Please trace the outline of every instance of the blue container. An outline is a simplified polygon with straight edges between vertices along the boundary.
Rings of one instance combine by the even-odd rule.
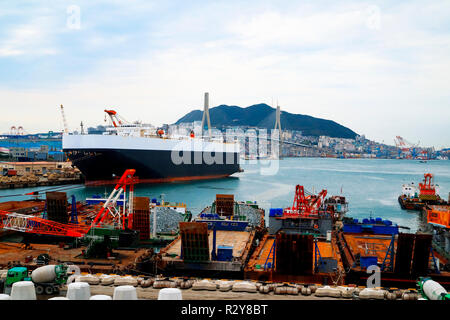
[[[375,256],[360,256],[360,264],[362,268],[366,268],[372,265],[377,265],[377,257]]]
[[[371,224],[364,224],[361,226],[363,231],[364,229],[366,232],[373,229],[373,225]]]
[[[373,232],[376,234],[387,234],[385,235],[392,234],[398,234],[398,226],[374,226]]]
[[[233,247],[231,246],[227,246],[219,245],[217,248],[217,260],[220,261],[232,261],[233,255]]]
[[[157,199],[155,198],[154,197],[151,201],[151,202],[156,204],[157,203]]]
[[[283,209],[281,208],[270,208],[269,213],[269,217],[283,216],[281,215],[283,215]]]
[[[353,224],[344,224],[343,231],[345,233],[361,233],[362,231],[361,225]]]

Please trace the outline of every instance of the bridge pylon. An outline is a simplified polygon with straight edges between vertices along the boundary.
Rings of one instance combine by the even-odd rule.
[[[282,153],[283,139],[281,123],[281,109],[279,105],[277,103],[276,114],[275,125],[274,130],[279,130],[279,157],[281,160],[282,156]]]

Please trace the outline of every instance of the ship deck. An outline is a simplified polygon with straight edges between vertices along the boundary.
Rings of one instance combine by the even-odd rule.
[[[359,234],[345,233],[345,239],[353,255],[359,254],[362,256],[377,256],[378,263],[382,264],[392,239],[392,235],[381,235]],[[396,250],[396,241],[394,241],[394,250]]]
[[[272,263],[272,259],[268,258],[272,254],[271,252],[275,239],[275,235],[266,235],[264,236],[259,245],[255,250],[249,260],[245,268],[245,278],[256,280],[267,281],[307,282],[314,283],[322,283],[325,278],[329,278],[333,281],[333,275],[326,273],[315,273],[311,275],[306,275],[296,276],[292,275],[278,274],[270,268],[264,269],[266,262]],[[320,241],[317,242],[321,258],[329,258],[336,259],[338,264],[338,268],[342,270],[343,266],[335,240],[334,239],[330,242]],[[316,254],[313,250],[313,270],[314,268],[314,262],[316,258]],[[337,281],[341,281],[344,279],[340,279]]]
[[[253,234],[249,232],[243,231],[227,231],[218,230],[216,233],[216,247],[221,246],[233,246],[233,257],[242,258],[244,255],[249,242],[251,239]],[[180,259],[181,247],[181,237],[177,237],[171,244],[162,251],[172,257],[164,257],[164,259]],[[211,260],[211,251],[213,247],[213,232],[209,230],[208,235],[210,258]]]
[[[253,254],[248,263],[246,269],[258,272],[264,272],[264,266],[268,258],[271,253],[271,249],[275,240],[275,236],[266,235],[262,240],[260,244]],[[316,244],[318,244],[319,251],[322,258],[332,258],[337,259],[339,258],[339,254],[333,243],[329,242],[324,242],[320,241]],[[313,262],[315,259],[315,252],[313,252]],[[260,266],[259,268],[256,266]]]
[[[209,261],[197,262],[191,262],[185,261],[180,257],[181,251],[181,237],[179,236],[165,248],[160,251],[163,255],[161,265],[161,269],[165,270],[169,270],[176,273],[179,272],[186,274],[188,272],[194,273],[198,272],[204,274],[203,272],[212,272],[217,275],[217,272],[228,273],[239,273],[243,271],[244,263],[251,249],[251,244],[254,240],[255,232],[239,231],[230,231],[216,230],[216,248],[219,246],[233,246],[233,261],[211,261],[211,253],[213,245],[213,232],[208,230],[209,254]]]

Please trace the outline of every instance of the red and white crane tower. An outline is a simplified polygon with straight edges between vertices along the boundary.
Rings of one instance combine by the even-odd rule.
[[[93,221],[91,225],[97,227],[104,223],[107,217],[109,216],[111,221],[123,229],[127,227],[131,229],[132,221],[132,217],[134,210],[133,206],[134,200],[134,185],[138,179],[134,177],[135,171],[134,169],[127,169],[119,180],[114,189]],[[126,194],[127,185],[129,187],[128,206],[128,210],[126,210],[126,197],[124,197],[124,204],[121,211],[117,208],[116,204],[121,194]],[[126,220],[128,220],[128,224],[126,226]]]
[[[135,169],[127,169],[119,180],[117,184],[105,203],[90,225],[71,224],[73,223],[64,224],[45,219],[32,215],[28,215],[5,211],[0,211],[0,229],[12,230],[21,232],[39,234],[74,237],[82,237],[88,233],[93,227],[99,228],[106,224],[112,224],[117,228],[122,229],[131,228],[134,209],[133,210],[134,185],[137,181],[137,177],[134,177]],[[116,208],[116,204],[121,194],[126,195],[127,186],[129,190],[128,201],[128,208],[126,208],[126,197],[125,195],[122,210]]]

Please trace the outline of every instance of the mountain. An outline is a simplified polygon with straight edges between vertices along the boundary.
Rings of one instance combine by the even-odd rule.
[[[231,126],[243,126],[256,127],[270,129],[274,129],[276,114],[276,109],[273,108],[266,104],[257,104],[244,108],[236,106],[220,105],[209,110],[210,114],[211,124],[213,127],[220,128]],[[293,114],[285,111],[281,111],[281,123],[282,129],[302,131],[302,134],[306,136],[318,136],[322,135],[341,138],[350,138],[354,139],[357,135],[354,131],[331,120],[327,120],[299,114]],[[203,110],[195,110],[190,112],[178,120],[175,124],[179,124],[185,122],[202,121]]]

